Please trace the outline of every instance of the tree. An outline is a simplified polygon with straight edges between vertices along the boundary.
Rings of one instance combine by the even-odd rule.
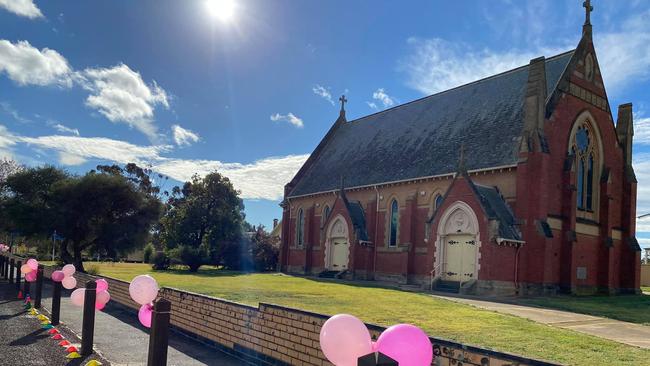
[[[159,219],[163,207],[158,199],[144,193],[135,187],[124,176],[91,172],[81,177],[72,177],[57,185],[53,192],[58,206],[56,224],[57,232],[65,238],[61,244],[61,258],[67,263],[74,263],[77,268],[83,271],[82,254],[86,249],[112,257],[125,253],[134,248],[143,246],[149,236],[152,225]]]
[[[53,188],[61,182],[69,178],[69,174],[64,171],[51,166],[25,169],[8,176],[0,186],[0,212],[4,213],[4,217],[1,216],[3,229],[12,232],[18,231],[25,236],[39,235],[49,237],[55,228],[52,218],[56,216],[57,204],[54,197]]]
[[[220,261],[223,248],[227,242],[236,242],[240,238],[243,219],[243,203],[230,181],[217,172],[213,172],[202,178],[196,175],[181,188],[175,186],[167,203],[167,210],[160,223],[160,238],[170,252],[185,264],[189,266],[189,270],[193,272],[197,271],[201,265]]]
[[[5,158],[0,159],[0,184],[6,181],[7,178],[12,175],[20,172],[24,170],[24,167],[13,160],[5,157]]]

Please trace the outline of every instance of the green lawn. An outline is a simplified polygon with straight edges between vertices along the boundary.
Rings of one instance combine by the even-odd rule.
[[[650,351],[624,345],[575,332],[539,324],[525,319],[483,310],[421,294],[400,291],[378,287],[352,285],[277,274],[244,274],[219,270],[212,268],[204,268],[196,274],[175,270],[163,272],[152,271],[147,264],[100,264],[100,274],[129,281],[137,275],[147,273],[156,278],[161,286],[174,287],[253,305],[263,302],[273,303],[326,314],[349,313],[357,316],[365,321],[386,326],[403,322],[415,324],[433,336],[455,340],[461,342],[558,362],[573,365],[636,365],[647,364],[650,359]]]
[[[521,300],[522,303],[545,307],[598,316],[641,324],[650,326],[650,294],[643,294],[639,295],[603,296],[559,296]]]

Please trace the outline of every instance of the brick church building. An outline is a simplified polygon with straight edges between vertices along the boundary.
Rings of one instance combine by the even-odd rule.
[[[632,164],[633,113],[631,104],[619,105],[614,121],[592,41],[591,6],[586,2],[586,19],[578,47],[556,56],[535,58],[527,65],[354,120],[346,121],[343,96],[340,115],[301,169],[285,187],[282,226],[281,267],[284,272],[395,282],[476,294],[550,294],[558,292],[585,293],[620,293],[639,292],[640,248],[635,238],[636,180]]]

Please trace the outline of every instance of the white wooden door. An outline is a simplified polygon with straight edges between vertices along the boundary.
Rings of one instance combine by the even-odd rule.
[[[449,281],[465,282],[475,278],[476,248],[476,242],[473,235],[449,235],[445,241],[444,263],[443,274],[443,279]]]
[[[342,271],[348,269],[349,249],[349,244],[347,239],[341,238],[332,239],[332,259],[331,270],[335,270]]]

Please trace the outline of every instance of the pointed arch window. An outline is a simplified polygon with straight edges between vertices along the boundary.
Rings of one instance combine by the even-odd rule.
[[[329,218],[331,209],[330,208],[328,205],[326,205],[323,211],[323,220],[325,221]]]
[[[442,195],[438,194],[435,199],[434,204],[434,210],[436,210],[442,205],[443,197]]]
[[[394,199],[391,203],[390,209],[389,236],[389,240],[388,245],[392,247],[397,246],[397,240],[399,220],[399,206],[397,200]]]
[[[594,202],[596,189],[594,179],[598,165],[597,161],[599,160],[596,137],[591,125],[588,120],[584,120],[577,128],[570,147],[570,152],[574,157],[574,163],[576,178],[575,177],[576,187],[576,206],[579,210],[586,211],[593,211],[595,206]]]
[[[304,243],[304,213],[302,208],[298,210],[297,225],[297,246],[298,246],[302,247]]]

